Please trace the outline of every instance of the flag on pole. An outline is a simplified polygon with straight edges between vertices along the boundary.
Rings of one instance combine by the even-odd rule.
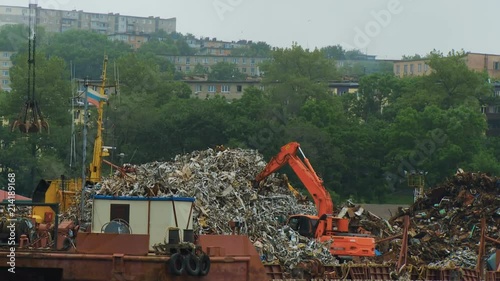
[[[94,89],[88,88],[87,91],[87,101],[91,104],[99,108],[99,102],[103,100],[107,101],[108,99],[107,95],[102,95]]]

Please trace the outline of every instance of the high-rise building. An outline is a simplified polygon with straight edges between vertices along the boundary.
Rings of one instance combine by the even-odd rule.
[[[64,11],[64,10],[45,9],[36,5],[36,13],[37,25],[45,28],[46,32],[62,32],[73,29],[87,30],[107,35],[124,34],[136,34],[141,35],[148,34],[162,30],[168,33],[176,32],[176,18],[163,19],[158,17],[144,17],[128,16],[111,13],[106,14],[85,12],[81,10]],[[0,26],[8,24],[28,24],[29,20],[29,7],[10,6],[0,5]]]

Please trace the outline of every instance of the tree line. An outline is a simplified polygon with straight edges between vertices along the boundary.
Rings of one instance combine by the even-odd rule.
[[[26,135],[0,127],[2,146],[0,150],[0,184],[4,185],[8,169],[16,171],[23,194],[30,196],[34,182],[29,180],[33,167],[37,178],[55,178],[63,174],[77,178],[81,173],[81,164],[68,168],[72,132],[69,101],[73,93],[70,65],[75,65],[90,76],[101,70],[104,49],[119,70],[120,94],[113,94],[105,108],[105,144],[117,148],[111,152],[110,161],[138,164],[154,161],[169,161],[178,154],[220,146],[257,149],[269,160],[283,145],[291,141],[298,141],[335,201],[350,198],[358,202],[409,202],[412,192],[406,184],[405,174],[413,170],[426,172],[426,183],[430,186],[444,180],[459,168],[498,174],[500,170],[497,157],[500,147],[499,138],[486,136],[487,121],[479,109],[486,99],[491,100],[493,91],[486,74],[469,70],[463,60],[463,53],[444,54],[432,51],[427,57],[433,71],[429,76],[397,78],[391,72],[366,75],[360,79],[357,93],[339,96],[330,92],[327,82],[338,79],[342,74],[334,60],[325,56],[324,50],[307,50],[297,45],[286,48],[276,48],[271,51],[272,59],[262,64],[264,90],[253,88],[246,89],[241,99],[230,101],[218,96],[208,99],[191,98],[191,89],[180,80],[170,62],[152,51],[139,50],[134,52],[120,42],[111,42],[95,34],[85,34],[89,38],[64,33],[56,36],[76,36],[70,40],[66,38],[53,38],[45,40],[37,55],[37,91],[42,112],[50,122],[51,134]],[[27,54],[21,49],[14,59],[14,65],[11,69],[12,92],[0,94],[0,115],[12,120],[16,118],[26,94]],[[302,186],[291,170],[284,169],[296,187]],[[77,126],[74,132],[81,148],[82,128]],[[95,114],[90,114],[89,133],[95,128]],[[86,140],[92,148],[93,137],[91,133]],[[115,77],[110,69],[109,77]]]

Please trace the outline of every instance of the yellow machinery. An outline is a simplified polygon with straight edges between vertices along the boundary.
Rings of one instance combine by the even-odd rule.
[[[407,174],[408,185],[409,187],[414,189],[414,202],[415,202],[424,195],[424,188],[425,184],[424,177],[424,173],[420,172],[411,172]]]
[[[75,195],[80,194],[83,185],[81,178],[73,179],[66,179],[62,175],[60,179],[48,180],[41,180],[36,187],[33,193],[32,202],[41,203],[60,203],[59,212],[62,213],[66,212],[74,202]],[[110,155],[107,149],[103,149],[102,131],[103,115],[104,99],[100,99],[98,109],[97,132],[94,144],[92,161],[86,174],[87,178],[86,183],[92,184],[101,181],[101,172],[102,158]],[[38,223],[45,222],[49,222],[53,223],[55,218],[55,212],[49,207],[41,206],[33,207],[33,211],[32,215]],[[102,75],[102,82],[99,88],[99,95],[105,96],[107,60],[107,56],[104,59]]]
[[[296,199],[300,202],[307,202],[308,200],[307,196],[303,195],[294,188],[290,183],[287,176],[285,175],[283,175],[284,182],[286,183],[288,188],[292,193]]]

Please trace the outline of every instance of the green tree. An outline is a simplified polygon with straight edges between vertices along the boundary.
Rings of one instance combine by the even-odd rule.
[[[323,99],[329,96],[328,89],[328,82],[335,79],[337,75],[335,66],[332,61],[325,58],[322,53],[318,50],[311,51],[302,49],[299,45],[295,45],[288,49],[278,49],[273,52],[273,59],[262,63],[261,70],[265,73],[263,82],[269,90],[272,102],[278,105],[285,115],[293,116],[298,112],[306,100],[310,98]]]
[[[270,57],[271,55],[272,49],[270,45],[264,42],[260,41],[256,43],[252,42],[247,44],[247,45],[248,46],[235,48],[231,50],[231,55],[234,56],[256,57]]]
[[[109,61],[114,61],[125,54],[133,52],[131,47],[125,43],[120,41],[112,41],[108,39],[106,35],[95,33],[90,31],[78,30],[69,30],[62,33],[54,33],[49,39],[49,44],[43,47],[48,56],[57,56],[64,59],[67,65],[72,65],[74,69],[73,72],[76,77],[83,78],[99,79],[102,71],[102,64],[104,55],[108,55]]]
[[[237,67],[236,64],[227,62],[219,62],[212,66],[208,77],[209,81],[233,81],[244,80],[246,77],[246,75],[240,72]]]
[[[336,46],[329,46],[321,48],[320,50],[324,55],[326,58],[331,59],[340,60],[344,60],[346,59],[345,55],[345,51],[342,46],[338,45],[334,45]]]
[[[482,146],[486,124],[484,116],[477,110],[463,106],[451,109],[441,109],[436,106],[427,106],[424,111],[419,112],[414,109],[408,108],[401,111],[394,122],[388,126],[385,132],[387,139],[386,143],[388,151],[386,159],[386,167],[391,179],[390,183],[395,184],[395,178],[404,179],[404,171],[419,170],[428,172],[427,179],[430,184],[435,184],[459,168],[469,169],[475,156],[482,151]]]
[[[466,55],[463,51],[456,52],[452,51],[446,57],[441,53],[433,52],[429,57],[429,65],[433,70],[431,74],[423,78],[424,85],[429,92],[440,97],[440,102],[443,108],[455,107],[463,104],[467,104],[478,109],[479,105],[478,100],[482,97],[487,96],[491,91],[489,87],[486,73],[479,73],[469,69],[466,64],[464,59]]]
[[[65,165],[68,155],[67,151],[70,140],[70,128],[71,116],[68,112],[71,93],[70,83],[65,63],[61,58],[53,57],[47,60],[44,53],[37,53],[35,66],[36,76],[35,98],[38,102],[43,117],[49,123],[50,133],[29,134],[21,133],[17,128],[11,133],[8,128],[2,127],[2,147],[0,151],[0,159],[3,168],[1,174],[11,171],[15,172],[20,188],[18,193],[30,196],[36,182],[42,178],[53,178],[70,172]],[[28,97],[28,57],[26,53],[20,53],[13,58],[14,65],[11,69],[12,91],[0,100],[0,115],[5,117],[12,122],[23,115],[24,104]]]

